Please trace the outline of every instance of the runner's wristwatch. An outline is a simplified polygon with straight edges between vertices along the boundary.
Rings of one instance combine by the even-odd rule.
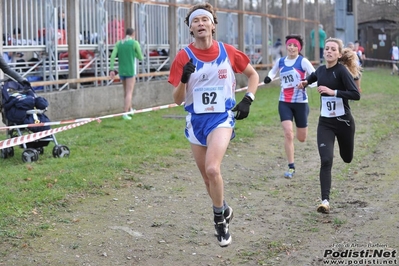
[[[248,92],[244,95],[247,96],[253,101],[255,100],[255,95],[253,94],[254,93]]]

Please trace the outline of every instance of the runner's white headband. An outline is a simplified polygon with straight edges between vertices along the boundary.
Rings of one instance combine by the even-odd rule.
[[[198,9],[191,13],[191,15],[189,17],[189,26],[191,26],[191,23],[194,18],[201,15],[205,15],[209,17],[209,18],[212,22],[214,25],[214,22],[213,15],[208,11],[204,9]]]

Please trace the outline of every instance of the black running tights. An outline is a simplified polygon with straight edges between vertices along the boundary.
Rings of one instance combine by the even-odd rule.
[[[355,124],[352,114],[347,114],[343,116],[331,118],[320,117],[317,129],[317,142],[321,163],[319,175],[321,190],[321,200],[329,200],[331,184],[331,173],[333,162],[335,137],[337,140],[339,147],[340,156],[345,163],[349,163],[353,160],[354,146]]]

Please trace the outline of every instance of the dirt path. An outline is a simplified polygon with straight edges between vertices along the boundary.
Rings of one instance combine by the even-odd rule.
[[[213,234],[212,212],[211,204],[189,150],[178,151],[165,163],[172,166],[161,172],[152,171],[150,166],[147,173],[139,176],[127,170],[126,175],[132,174],[137,182],[125,181],[122,189],[105,188],[106,196],[94,196],[69,199],[75,203],[62,213],[47,219],[53,226],[43,236],[33,239],[22,239],[16,246],[2,245],[0,265],[172,265],[326,265],[322,255],[329,249],[336,251],[372,249],[396,250],[399,246],[398,230],[399,226],[398,196],[396,174],[399,170],[399,153],[398,128],[390,138],[381,141],[375,151],[369,148],[369,124],[379,120],[370,112],[357,112],[353,107],[357,124],[356,154],[368,154],[360,160],[356,157],[352,164],[346,166],[336,152],[333,174],[333,186],[331,199],[332,211],[328,216],[316,212],[320,191],[318,177],[319,159],[315,143],[317,112],[311,112],[308,142],[296,144],[296,159],[297,173],[292,181],[281,178],[286,166],[282,145],[282,132],[278,122],[272,127],[259,130],[254,140],[240,139],[238,126],[237,137],[231,144],[223,164],[227,201],[234,209],[235,217],[231,225],[233,242],[228,248],[220,248]],[[370,248],[370,244],[379,245]]]

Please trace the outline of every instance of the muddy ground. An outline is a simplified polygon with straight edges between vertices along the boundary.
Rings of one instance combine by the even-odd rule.
[[[286,162],[283,150],[283,134],[277,117],[275,126],[258,129],[255,139],[240,139],[239,123],[236,131],[237,137],[232,141],[225,158],[222,171],[225,182],[225,196],[235,215],[230,227],[233,241],[228,248],[220,248],[214,236],[212,209],[201,178],[190,153],[188,143],[186,150],[178,150],[167,159],[169,167],[160,172],[149,166],[147,173],[138,175],[126,168],[126,175],[136,176],[122,182],[123,188],[116,190],[104,188],[106,195],[100,196],[74,195],[67,198],[72,204],[63,212],[57,213],[56,217],[45,217],[53,226],[40,237],[3,243],[0,248],[0,265],[242,265],[328,265],[324,254],[330,250],[338,257],[347,255],[345,262],[359,265],[375,265],[384,259],[368,256],[364,258],[359,255],[362,250],[374,250],[388,252],[385,261],[392,260],[389,265],[399,265],[391,256],[399,247],[398,173],[399,152],[398,129],[391,135],[380,140],[376,148],[369,145],[371,137],[368,130],[373,123],[388,123],[373,115],[371,111],[353,103],[352,107],[357,126],[355,160],[349,165],[343,163],[336,148],[334,165],[330,215],[317,213],[316,208],[320,200],[320,190],[318,178],[319,159],[315,139],[318,112],[314,109],[309,118],[309,137],[305,143],[295,142],[297,173],[291,181],[283,178]]]

